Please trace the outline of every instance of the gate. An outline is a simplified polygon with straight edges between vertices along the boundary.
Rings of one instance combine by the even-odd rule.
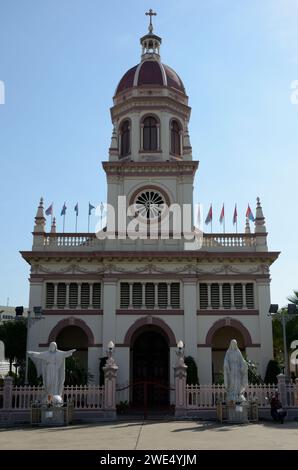
[[[129,404],[131,414],[143,414],[144,419],[147,419],[149,414],[159,414],[164,413],[168,414],[173,411],[170,402],[170,392],[175,390],[167,384],[166,385],[156,380],[139,380],[121,387],[120,385],[116,390],[116,393],[127,391],[130,397]]]

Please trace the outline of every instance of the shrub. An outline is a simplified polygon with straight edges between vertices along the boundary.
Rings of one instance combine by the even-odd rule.
[[[198,373],[197,366],[195,361],[193,357],[189,356],[187,356],[184,361],[187,366],[187,384],[190,385],[195,385],[199,384]]]
[[[281,371],[279,364],[276,360],[271,359],[268,363],[265,376],[264,382],[267,384],[277,384],[277,376]]]

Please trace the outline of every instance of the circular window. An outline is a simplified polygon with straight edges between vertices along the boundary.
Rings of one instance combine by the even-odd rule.
[[[166,204],[164,196],[158,191],[153,189],[147,189],[138,194],[135,199],[134,204],[138,215],[143,218],[149,220],[153,220],[159,218],[166,208]]]

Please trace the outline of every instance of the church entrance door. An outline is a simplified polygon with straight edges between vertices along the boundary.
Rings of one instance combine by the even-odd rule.
[[[153,327],[150,328],[137,334],[133,342],[131,353],[132,357],[131,370],[132,379],[131,386],[131,394],[132,404],[134,407],[163,408],[169,406],[169,347],[168,342],[163,334]]]

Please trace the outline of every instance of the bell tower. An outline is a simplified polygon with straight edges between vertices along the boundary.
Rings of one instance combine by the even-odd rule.
[[[162,38],[153,33],[152,17],[157,14],[150,10],[146,14],[150,19],[148,33],[141,37],[141,61],[125,73],[117,85],[111,110],[113,129],[108,162],[102,162],[107,175],[108,191],[108,201],[116,210],[118,196],[127,196],[127,205],[138,204],[140,211],[150,219],[156,216],[156,205],[163,204],[193,204],[193,181],[198,162],[192,160],[192,150],[188,130],[191,109],[188,105],[188,98],[182,80],[172,68],[162,63],[160,53]]]

